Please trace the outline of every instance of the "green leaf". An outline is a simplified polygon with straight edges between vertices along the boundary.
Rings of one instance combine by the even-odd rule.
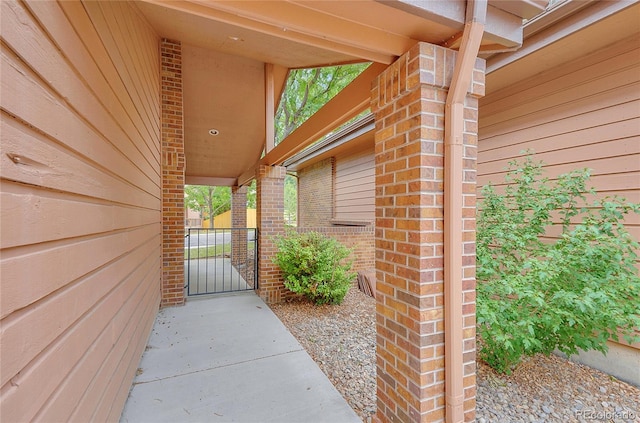
[[[478,333],[481,338],[479,356],[499,371],[508,372],[520,362],[522,356],[540,352],[548,354],[556,349],[571,354],[580,349],[606,351],[606,341],[619,332],[633,342],[640,339],[635,332],[640,325],[640,279],[637,266],[639,245],[626,230],[623,219],[631,213],[640,213],[640,204],[627,203],[618,197],[588,202],[597,193],[587,185],[591,173],[585,169],[572,171],[552,181],[542,176],[542,164],[528,155],[522,162],[511,162],[505,181],[508,185],[500,190],[490,185],[484,186],[477,214],[477,311]],[[556,229],[562,229],[558,238],[541,237]]]

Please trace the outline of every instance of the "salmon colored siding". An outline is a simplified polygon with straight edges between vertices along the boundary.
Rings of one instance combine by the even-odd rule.
[[[1,176],[0,336],[0,413],[3,421],[118,421],[160,301],[161,255],[161,208],[159,39],[131,2],[102,2],[8,1],[0,2],[2,50],[1,77]]]
[[[373,223],[375,219],[375,171],[374,150],[372,148],[352,154],[336,157],[336,203],[335,219],[350,221],[365,221]]]
[[[640,204],[640,36],[636,36],[590,55],[541,74],[532,79],[495,92],[491,92],[491,74],[487,78],[487,90],[491,93],[480,101],[478,172],[478,187],[491,181],[497,185],[502,180],[509,161],[523,157],[523,150],[534,150],[536,159],[545,161],[547,175],[552,178],[574,169],[592,168],[591,183],[602,196],[617,195]],[[640,240],[640,216],[632,215],[624,223],[635,238]]]
[[[480,137],[478,171],[479,187],[490,181],[495,183],[503,179],[505,169],[509,161],[522,157],[522,150],[535,150],[536,158],[545,162],[547,174],[552,177],[577,168],[592,168],[592,183],[602,195],[620,195],[631,201],[640,203],[640,42],[637,37],[541,75],[536,78],[488,95],[480,102]],[[632,217],[625,223],[636,238],[640,238],[640,219]]]

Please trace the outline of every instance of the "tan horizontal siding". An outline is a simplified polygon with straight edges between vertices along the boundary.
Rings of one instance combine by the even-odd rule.
[[[62,233],[65,238],[78,237],[131,228],[157,222],[158,214],[157,210],[115,204],[78,197],[72,194],[43,190],[28,186],[6,182],[0,197],[4,210],[3,218],[16,223],[3,228],[3,236],[0,245],[4,248],[40,243],[59,239]]]
[[[70,49],[79,49],[85,53],[71,52],[71,57],[63,57],[56,49],[57,39],[45,43],[46,32],[34,23],[28,37],[23,37],[25,30],[19,28],[7,28],[7,42],[26,60],[25,69],[18,62],[16,71],[26,72],[31,78],[17,78],[8,74],[6,79],[14,83],[2,87],[4,92],[17,94],[5,100],[16,104],[22,117],[37,128],[55,138],[60,138],[71,147],[77,147],[79,151],[99,163],[116,157],[118,152],[133,164],[149,177],[154,174],[159,175],[159,153],[152,159],[151,151],[136,125],[132,124],[128,114],[120,112],[124,107],[123,103],[129,103],[130,113],[134,113],[136,105],[133,99],[125,100],[129,89],[122,85],[121,77],[113,63],[106,62],[110,56],[108,51],[93,45],[83,48],[82,41],[69,42],[62,36],[69,36],[67,31],[59,35]],[[61,32],[65,29],[59,20],[65,15],[58,16],[58,20],[51,20],[49,13],[61,12],[55,2],[32,2],[29,6],[37,16]],[[81,3],[63,2],[64,7],[82,7]],[[102,72],[114,80],[100,79],[93,81]],[[23,99],[43,97],[39,102],[30,102]],[[78,19],[74,24],[83,24],[83,20]],[[33,42],[18,41],[32,38]],[[95,57],[99,57],[100,64],[96,63]],[[111,95],[106,95],[104,91],[111,91]],[[89,36],[84,43],[93,39]],[[113,165],[123,164],[121,160]],[[10,5],[3,9],[11,10]],[[123,171],[130,170],[123,166]],[[135,85],[139,81],[131,81]],[[90,115],[93,119],[85,119]],[[7,66],[7,70],[14,70]]]
[[[368,205],[375,204],[375,199],[372,199],[371,196],[364,193],[360,191],[355,194],[349,196],[348,199],[343,200],[343,205],[353,205],[366,204]]]
[[[340,176],[342,180],[340,185],[341,186],[337,188],[337,192],[351,193],[361,191],[363,187],[368,187],[375,183],[375,179],[374,175],[370,175],[371,171],[363,167],[359,172],[350,175],[342,174]]]
[[[590,178],[590,186],[598,187],[598,193],[605,195],[618,195],[632,201],[632,198],[637,198],[638,188],[633,188],[635,183],[640,177],[640,172],[628,172],[619,174],[608,174],[596,175],[592,174]],[[490,175],[485,175],[479,179],[479,184],[484,185],[489,183],[498,188],[504,186],[504,177],[506,172],[498,174]],[[555,180],[558,178],[550,177],[550,180]],[[555,172],[559,175],[562,172]],[[549,176],[549,174],[544,175]]]
[[[595,176],[631,173],[639,171],[638,162],[638,148],[634,147],[628,155],[624,149],[625,145],[634,143],[633,138],[609,143],[608,148],[601,146],[602,150],[599,154],[597,147],[586,148],[582,147],[577,147],[565,153],[560,152],[550,153],[535,153],[535,160],[542,160],[545,164],[545,176],[556,178],[560,175],[574,170],[587,168],[591,170],[591,175]],[[486,177],[492,177],[497,181],[502,181],[508,165],[506,161],[495,161],[478,164],[478,172],[483,181]],[[521,160],[524,156],[516,157]],[[640,140],[636,141],[640,144]],[[500,175],[495,177],[492,175]]]
[[[640,36],[636,36],[591,55],[558,67],[535,78],[487,95],[480,103],[478,170],[478,188],[490,182],[500,191],[504,186],[505,169],[510,161],[524,158],[526,149],[535,152],[535,159],[545,161],[545,175],[554,180],[561,174],[583,168],[592,169],[590,183],[601,196],[619,196],[640,204]],[[632,215],[625,219],[626,228],[636,239],[640,239],[640,216]],[[549,229],[546,239],[553,239],[559,235],[560,225],[555,225]]]
[[[336,158],[336,213],[335,218],[339,220],[366,221],[374,221],[375,217],[375,196],[374,153],[372,149],[366,150],[344,156],[340,156]]]
[[[86,158],[68,148],[63,148],[58,141],[44,136],[40,133],[3,113],[0,117],[0,123],[2,127],[3,147],[10,151],[18,151],[48,168],[49,172],[23,172],[20,167],[13,166],[10,160],[6,155],[2,157],[5,178],[15,180],[34,185],[44,185],[49,188],[95,198],[125,205],[135,205],[153,209],[157,207],[158,199],[156,195],[146,191],[144,187],[136,187],[112,169],[99,169],[96,164],[88,163]],[[150,184],[149,189],[154,190],[158,188]],[[75,177],[82,174],[82,178]]]
[[[0,3],[2,18],[2,90],[0,179],[1,223],[0,342],[0,411],[3,421],[112,421],[118,419],[160,302],[161,254],[160,81],[158,37],[142,17],[134,4],[127,2],[4,1]]]
[[[103,265],[116,259],[123,252],[133,247],[138,239],[146,239],[155,237],[157,230],[157,225],[153,224],[129,230],[104,234],[98,237],[91,236],[80,239],[60,240],[43,246],[35,245],[3,251],[2,258],[2,296],[0,300],[0,317],[4,317],[41,299],[64,286],[71,281],[78,279]],[[55,272],[48,272],[52,262],[66,265]],[[24,286],[24,280],[30,281],[27,290]],[[94,254],[100,250],[103,254]],[[46,279],[41,276],[47,274]]]
[[[154,271],[146,274],[138,274],[139,282],[137,287],[131,286],[126,296],[116,295],[113,301],[121,306],[116,315],[112,318],[111,331],[105,331],[96,339],[75,370],[77,377],[68,377],[63,386],[56,393],[59,398],[77,398],[79,406],[74,410],[57,401],[49,401],[46,408],[39,413],[43,421],[80,421],[93,410],[92,421],[118,421],[123,406],[113,406],[123,404],[130,390],[131,380],[111,377],[115,374],[134,374],[140,360],[140,353],[144,348],[156,313],[160,295],[159,291],[144,289],[145,285],[153,282],[158,277]],[[93,355],[94,353],[104,358],[97,360]],[[96,375],[90,380],[86,375]],[[119,336],[114,339],[114,331]],[[99,381],[109,381],[106,385]],[[74,413],[69,416],[71,409]],[[154,266],[159,263],[150,263]]]
[[[56,401],[46,401],[52,394],[64,400],[59,402],[67,405],[65,410],[67,417],[42,419],[42,421],[66,421],[73,410],[68,404],[76,404],[112,348],[126,347],[129,342],[136,340],[121,333],[123,327],[132,317],[136,304],[131,305],[125,316],[118,318],[119,313],[112,315],[126,301],[141,300],[133,295],[137,289],[150,295],[159,295],[157,291],[145,289],[145,285],[158,277],[159,258],[136,268],[135,259],[141,260],[140,254],[132,254],[133,258],[116,262],[110,265],[111,271],[103,271],[98,275],[79,282],[49,301],[42,307],[30,308],[9,324],[15,330],[6,334],[6,343],[33,342],[20,361],[29,362],[32,355],[45,342],[52,347],[44,349],[28,366],[31,377],[25,379],[20,386],[7,390],[3,396],[4,408],[10,412],[2,414],[9,420],[20,421],[26,417],[31,420],[33,414],[45,412],[40,408],[44,402],[46,409],[56,406]],[[70,308],[68,302],[74,300],[76,293],[89,293],[98,284],[105,285],[101,293],[88,294],[84,302],[89,303],[84,309],[81,304]],[[23,335],[14,333],[27,324],[37,324],[34,329]],[[92,310],[88,316],[81,318],[73,314],[84,314],[86,310]],[[31,389],[35,390],[30,397],[20,393]],[[12,362],[3,365],[3,369],[11,369]],[[121,276],[122,269],[126,269],[131,274]],[[56,316],[54,307],[62,307]],[[108,283],[112,279],[119,283]],[[58,333],[64,327],[64,333]],[[77,392],[77,387],[84,388]],[[112,375],[115,369],[110,368]]]

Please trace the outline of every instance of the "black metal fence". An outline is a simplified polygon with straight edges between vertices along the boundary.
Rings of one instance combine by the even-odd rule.
[[[254,290],[258,288],[257,228],[189,228],[185,238],[185,270],[187,296]]]

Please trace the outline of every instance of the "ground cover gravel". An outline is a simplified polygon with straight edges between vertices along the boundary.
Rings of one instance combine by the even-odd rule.
[[[478,362],[477,375],[477,419],[479,423],[502,422],[640,422],[640,389],[620,381],[604,373],[553,355],[549,357],[538,355],[525,360],[511,376],[498,374],[482,362]],[[340,306],[317,306],[299,299],[271,306],[275,313],[320,367],[364,422],[370,422],[375,410],[376,392],[375,348],[376,340],[375,315],[375,300],[352,287]]]

